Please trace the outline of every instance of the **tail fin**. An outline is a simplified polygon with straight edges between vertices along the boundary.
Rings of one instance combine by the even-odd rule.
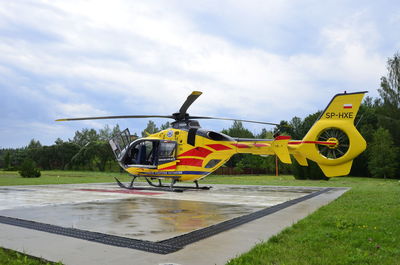
[[[279,159],[280,161],[284,163],[291,164],[291,160],[288,148],[288,143],[291,137],[289,136],[277,136],[272,143],[271,147],[275,154]]]
[[[353,159],[366,149],[366,142],[354,125],[354,120],[358,111],[365,92],[359,92],[355,93],[347,93],[335,95],[322,114],[303,139],[302,143],[298,149],[299,156],[304,156],[308,159],[315,161],[320,167],[326,176],[330,177],[337,176],[347,175],[350,171]],[[325,142],[330,144],[307,144],[307,142],[314,142],[316,141]]]

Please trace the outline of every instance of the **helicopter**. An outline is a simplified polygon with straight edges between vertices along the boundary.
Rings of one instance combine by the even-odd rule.
[[[366,92],[344,93],[336,94],[302,140],[292,140],[290,136],[276,134],[273,139],[253,139],[235,138],[225,134],[201,128],[199,120],[204,119],[229,120],[279,126],[279,124],[267,122],[203,116],[192,116],[187,113],[188,109],[203,92],[193,91],[177,112],[170,115],[129,115],[59,119],[55,121],[67,121],[128,118],[161,118],[172,119],[171,127],[143,138],[133,140],[127,128],[109,141],[111,147],[116,159],[121,167],[133,177],[128,187],[116,178],[117,183],[121,188],[130,189],[151,189],[181,192],[186,189],[209,189],[208,185],[199,187],[198,181],[204,178],[222,166],[235,154],[275,155],[282,163],[292,164],[292,156],[301,166],[308,166],[307,159],[316,162],[327,177],[343,176],[349,174],[354,159],[366,149],[366,142],[353,124],[362,100]],[[144,177],[151,187],[146,188],[133,185],[137,177]],[[194,182],[195,186],[188,186],[174,185],[178,182]],[[169,185],[162,184],[162,180],[171,180]]]

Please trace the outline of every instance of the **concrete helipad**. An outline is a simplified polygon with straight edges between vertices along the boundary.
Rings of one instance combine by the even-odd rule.
[[[250,249],[257,243],[263,241],[344,193],[347,188],[291,187],[215,185],[211,190],[189,191],[178,193],[159,191],[134,191],[122,190],[114,184],[76,184],[70,185],[15,186],[0,187],[0,246],[20,251],[52,261],[61,261],[66,264],[224,264],[230,259]]]

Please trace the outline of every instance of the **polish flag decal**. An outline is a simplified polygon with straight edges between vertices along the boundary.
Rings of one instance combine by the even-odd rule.
[[[352,104],[344,104],[343,107],[345,109],[352,109]]]

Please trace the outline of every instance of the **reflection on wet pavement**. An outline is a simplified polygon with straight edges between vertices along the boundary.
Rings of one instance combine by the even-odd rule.
[[[314,189],[301,188],[254,186],[230,186],[216,185],[211,191],[188,191],[180,194],[166,192],[156,193],[125,194],[115,193],[116,187],[109,184],[83,184],[79,185],[64,185],[0,187],[0,215],[67,227],[69,227],[138,239],[155,241],[162,240],[206,227],[274,205],[309,194]],[[110,192],[97,192],[105,188],[110,189]]]
[[[223,204],[193,201],[162,199],[140,198],[133,198],[111,201],[85,203],[79,204],[47,206],[24,209],[13,209],[0,211],[0,215],[52,224],[65,227],[70,227],[116,235],[140,239],[152,240],[160,240],[202,228],[239,216],[253,212],[262,207],[254,207],[230,204]]]

